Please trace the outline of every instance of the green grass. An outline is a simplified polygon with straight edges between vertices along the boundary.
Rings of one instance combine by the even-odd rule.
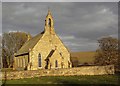
[[[111,84],[118,85],[118,75],[103,75],[101,76],[48,76],[40,77],[28,78],[24,79],[12,80],[8,80],[7,79],[6,84],[57,84],[55,85],[60,84]]]

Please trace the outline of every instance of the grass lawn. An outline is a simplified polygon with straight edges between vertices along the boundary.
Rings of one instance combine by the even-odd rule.
[[[7,79],[6,84],[55,84],[57,86],[57,84],[109,84],[116,85],[120,84],[118,82],[118,75],[105,75],[101,76],[50,76],[38,77],[30,78],[15,80],[8,80]]]

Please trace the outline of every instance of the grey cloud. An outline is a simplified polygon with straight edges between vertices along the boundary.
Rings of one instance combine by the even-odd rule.
[[[71,51],[75,51],[96,50],[97,46],[97,39],[103,36],[111,36],[116,37],[116,36],[118,33],[118,18],[117,20],[118,15],[117,10],[118,10],[117,5],[118,4],[114,2],[100,3],[94,2],[96,3],[82,3],[84,2],[78,3],[71,3],[62,3],[53,2],[55,3],[41,2],[34,3],[26,2],[22,2],[16,3],[18,2],[11,3],[7,2],[3,2],[2,10],[3,14],[2,18],[3,22],[3,32],[14,31],[22,31],[29,32],[33,35],[35,35],[43,31],[44,27],[44,22],[48,9],[49,6],[51,10],[54,20],[55,25],[54,25],[56,33],[58,34],[65,44]]]
[[[51,0],[53,1],[49,0],[33,0],[35,1],[31,0],[1,0],[4,2],[118,2],[120,0],[56,0],[58,1],[55,0]]]

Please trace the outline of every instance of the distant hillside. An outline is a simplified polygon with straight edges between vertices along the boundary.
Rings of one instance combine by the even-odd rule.
[[[95,52],[71,52],[71,60],[74,66],[77,66],[79,64],[85,64],[83,63],[93,64],[95,59],[94,56],[95,56]]]

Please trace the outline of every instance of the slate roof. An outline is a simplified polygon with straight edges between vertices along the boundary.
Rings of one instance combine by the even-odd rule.
[[[40,33],[26,42],[25,43],[15,55],[19,55],[27,53],[29,53],[29,49],[33,49],[33,48],[36,44],[41,38],[42,37],[44,32],[43,32],[41,33]]]

